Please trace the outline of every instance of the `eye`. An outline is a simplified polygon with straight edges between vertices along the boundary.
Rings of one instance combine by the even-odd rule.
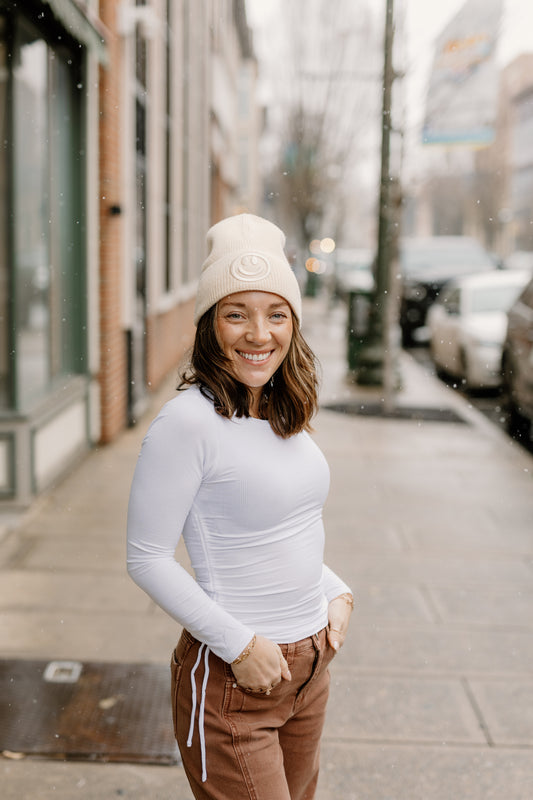
[[[274,321],[280,321],[287,319],[287,317],[286,313],[281,311],[277,311],[272,314],[271,317]]]
[[[239,320],[244,318],[242,313],[237,311],[231,311],[224,315],[226,319],[235,320]]]

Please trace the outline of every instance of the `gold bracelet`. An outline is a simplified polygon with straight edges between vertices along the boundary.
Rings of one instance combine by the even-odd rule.
[[[343,599],[351,608],[353,612],[354,609],[354,602],[353,595],[347,592],[340,595],[335,599]]]
[[[232,665],[237,665],[243,661],[249,656],[253,649],[256,643],[256,635],[254,634],[252,639],[245,649],[241,653],[232,663]]]

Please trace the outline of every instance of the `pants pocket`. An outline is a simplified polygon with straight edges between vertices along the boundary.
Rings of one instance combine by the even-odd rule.
[[[333,661],[337,654],[337,652],[329,643],[326,638],[323,656],[323,662],[326,667]]]
[[[184,661],[196,641],[184,630],[180,639],[172,654],[170,663],[171,679],[171,692],[172,714],[173,723],[175,735],[177,736],[177,701],[178,691],[182,675]]]

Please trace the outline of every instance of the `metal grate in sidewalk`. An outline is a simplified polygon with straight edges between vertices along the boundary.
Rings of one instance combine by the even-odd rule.
[[[5,752],[69,760],[81,760],[165,764],[175,764],[180,762],[172,727],[170,696],[170,669],[162,665],[95,662],[88,663],[60,661],[1,660],[0,665],[0,752]]]
[[[379,417],[385,419],[395,419],[419,422],[435,422],[467,424],[467,420],[451,409],[447,408],[410,406],[398,405],[389,411],[380,403],[365,403],[350,401],[346,402],[329,403],[324,406],[325,409],[339,413],[372,417]]]

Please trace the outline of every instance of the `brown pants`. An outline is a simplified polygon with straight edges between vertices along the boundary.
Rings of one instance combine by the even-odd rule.
[[[229,665],[209,651],[185,630],[172,656],[172,702],[175,733],[187,777],[196,800],[313,800],[318,777],[320,741],[329,689],[328,665],[334,655],[324,631],[297,642],[280,645],[292,675],[292,681],[283,681],[267,695],[246,691],[237,685]],[[202,704],[202,686],[205,686],[205,700]]]

